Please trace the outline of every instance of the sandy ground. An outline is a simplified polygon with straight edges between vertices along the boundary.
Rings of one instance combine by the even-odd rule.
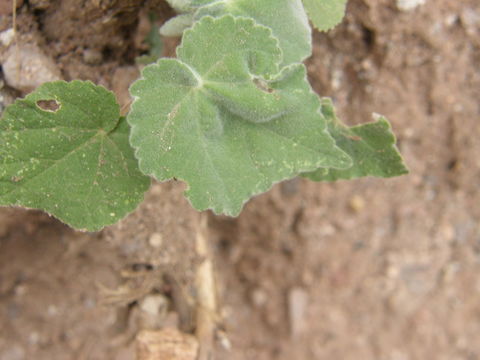
[[[271,191],[250,201],[238,219],[209,216],[209,229],[219,287],[220,313],[217,358],[222,360],[361,359],[396,360],[472,360],[480,358],[480,125],[480,4],[475,0],[428,0],[413,11],[399,11],[393,0],[351,0],[345,22],[329,34],[314,34],[314,55],[308,62],[309,75],[317,93],[334,98],[339,113],[350,125],[370,121],[373,111],[389,117],[411,174],[392,180],[366,179],[328,184],[297,179],[277,185]],[[193,247],[198,216],[182,196],[183,183],[154,184],[140,208],[120,223],[96,234],[79,234],[40,212],[0,208],[0,360],[112,359],[134,360],[133,339],[139,329],[175,326],[191,333],[196,294],[191,282],[198,262]],[[110,54],[122,54],[122,46],[112,47],[102,63],[86,63],[80,48],[86,40],[54,38],[45,22],[51,9],[31,11],[25,5],[18,11],[22,39],[38,43],[57,63],[65,78],[88,78],[115,88],[119,94],[129,83],[118,79],[128,73],[135,78],[128,52],[120,61]],[[148,312],[147,300],[161,295],[167,310]],[[9,16],[0,19],[0,31],[9,28]],[[167,53],[175,44],[168,42]]]

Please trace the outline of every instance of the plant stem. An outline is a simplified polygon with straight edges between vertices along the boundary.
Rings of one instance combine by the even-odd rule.
[[[201,262],[197,269],[196,280],[197,296],[196,319],[196,335],[200,345],[198,360],[212,360],[214,357],[214,339],[216,328],[217,304],[217,294],[215,281],[214,270],[208,239],[208,220],[207,213],[204,212],[199,214],[196,238],[196,250]]]

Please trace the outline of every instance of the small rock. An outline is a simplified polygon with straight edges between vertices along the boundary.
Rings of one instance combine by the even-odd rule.
[[[151,247],[157,248],[161,247],[163,243],[163,236],[159,233],[153,233],[150,237],[149,239],[149,243]]]
[[[47,313],[48,315],[54,317],[52,316],[56,316],[60,313],[59,312],[58,308],[54,305],[49,305],[47,309]]]
[[[426,0],[397,0],[397,8],[402,11],[409,11],[414,9],[421,5],[425,4]]]
[[[38,332],[33,332],[28,335],[28,341],[29,345],[34,346],[39,344],[40,340],[40,336]]]
[[[15,32],[13,28],[10,28],[6,30],[1,32],[0,35],[0,42],[3,46],[7,47],[10,45],[14,38],[15,34]]]
[[[85,49],[83,52],[83,60],[88,64],[94,65],[99,64],[103,61],[103,57],[102,53],[98,50],[94,49]]]
[[[163,327],[167,315],[169,303],[167,298],[160,294],[146,296],[139,304],[139,324],[140,328],[147,330],[157,330]]]
[[[161,293],[156,295],[149,295],[144,298],[140,303],[140,309],[144,312],[151,316],[157,316],[162,313],[166,314],[166,312],[168,305],[168,301]]]
[[[349,202],[349,205],[352,210],[353,211],[357,213],[361,212],[365,207],[365,200],[360,196],[356,195],[352,197]]]
[[[293,288],[288,295],[288,304],[291,333],[292,336],[295,337],[301,334],[305,331],[307,327],[306,318],[306,314],[309,301],[309,297],[307,291],[302,288]]]
[[[231,351],[232,349],[232,344],[230,340],[225,332],[218,330],[216,336],[219,343],[222,348],[228,351]]]
[[[60,80],[61,76],[60,72],[54,62],[44,54],[38,46],[31,44],[24,44],[10,47],[6,55],[5,60],[2,65],[6,82],[12,87],[23,92],[30,92],[43,83],[51,81]]]
[[[197,339],[191,335],[183,333],[175,329],[165,329],[158,331],[142,331],[138,334],[136,339],[137,351],[137,360],[196,360],[199,347]]]
[[[262,307],[263,306],[267,303],[268,299],[268,295],[267,294],[264,290],[260,288],[257,288],[253,290],[251,294],[251,300],[254,306],[258,307]]]

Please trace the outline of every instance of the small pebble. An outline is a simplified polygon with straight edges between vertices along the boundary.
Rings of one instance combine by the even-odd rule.
[[[38,46],[31,44],[20,44],[17,46],[11,46],[7,52],[5,59],[2,66],[6,83],[16,89],[25,92],[31,92],[37,87],[46,82],[60,80],[61,76],[60,72],[53,60],[45,55]]]
[[[151,330],[156,330],[160,329],[163,325],[167,314],[169,304],[167,298],[161,294],[147,295],[139,304],[140,313],[139,313],[140,327],[144,329]]]
[[[268,299],[268,295],[267,294],[264,290],[260,288],[257,288],[253,290],[251,294],[251,300],[254,306],[258,307],[262,307],[263,306],[267,303]]]
[[[85,63],[93,65],[100,64],[103,60],[103,56],[101,52],[97,50],[93,49],[85,49],[83,53],[83,59]]]
[[[167,309],[168,303],[167,299],[162,295],[158,294],[159,295],[149,295],[144,298],[140,303],[140,309],[145,312],[149,314],[149,315],[156,316],[163,312]]]
[[[161,247],[163,243],[163,236],[159,233],[153,233],[150,237],[149,239],[149,243],[151,247],[157,248]]]
[[[307,309],[309,301],[309,296],[306,290],[297,287],[290,290],[288,297],[288,303],[289,315],[291,334],[294,337],[304,333],[307,327],[306,317]]]
[[[7,47],[10,45],[14,38],[15,33],[13,29],[14,28],[11,28],[4,31],[0,32],[0,42],[3,46]]]
[[[352,210],[357,213],[361,212],[365,207],[365,200],[361,197],[357,195],[355,195],[350,199],[349,206],[351,209]]]
[[[397,0],[397,8],[402,11],[409,11],[414,9],[421,5],[424,5],[426,1],[427,0]]]

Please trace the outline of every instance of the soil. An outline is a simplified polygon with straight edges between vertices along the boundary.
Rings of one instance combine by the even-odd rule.
[[[314,34],[314,53],[307,63],[312,85],[318,93],[334,98],[339,115],[351,125],[369,121],[373,112],[388,116],[397,135],[399,147],[412,173],[404,177],[384,180],[370,178],[329,184],[296,179],[276,185],[272,190],[251,200],[237,219],[208,215],[208,228],[217,278],[219,307],[216,359],[289,360],[293,359],[480,360],[480,102],[480,5],[477,0],[429,0],[411,12],[399,11],[393,0],[350,0],[345,21],[328,34]],[[79,233],[40,212],[6,208],[0,210],[0,360],[134,359],[134,336],[141,330],[172,326],[191,333],[195,326],[195,269],[202,260],[196,256],[194,243],[199,216],[182,196],[184,186],[180,181],[153,185],[139,209],[116,225],[97,233]],[[158,11],[160,23],[173,14],[162,1],[87,1],[79,8],[77,2],[29,0],[18,9],[18,41],[34,43],[55,60],[65,79],[89,79],[114,89],[125,108],[129,103],[124,91],[137,74],[133,59],[146,49],[141,43],[148,11]],[[166,311],[148,311],[148,302],[165,299]],[[0,32],[11,27],[11,15],[0,17]],[[177,40],[166,40],[164,55],[172,55]],[[82,22],[82,13],[92,15],[92,27]],[[116,19],[107,31],[105,18]]]

